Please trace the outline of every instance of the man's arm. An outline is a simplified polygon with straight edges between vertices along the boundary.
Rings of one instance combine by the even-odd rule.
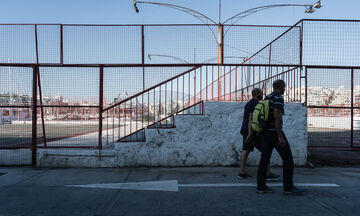
[[[280,109],[275,108],[274,110],[274,114],[275,126],[279,141],[279,143],[278,144],[283,147],[286,145],[285,138],[284,140],[282,129],[282,124],[281,122],[282,114]]]

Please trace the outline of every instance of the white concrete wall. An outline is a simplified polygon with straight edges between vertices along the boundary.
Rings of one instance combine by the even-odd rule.
[[[119,157],[119,166],[211,166],[235,165],[239,163],[239,158],[242,148],[242,138],[240,131],[245,103],[227,102],[205,102],[205,115],[201,116],[185,116],[179,115],[175,117],[175,122],[176,128],[156,131],[155,129],[146,130],[146,142],[132,143],[125,143],[115,144]],[[306,119],[307,109],[298,104],[286,104],[286,114],[284,117],[284,130],[290,143],[293,152],[294,160],[296,165],[305,165],[307,157],[307,126]],[[258,164],[260,157],[260,153],[256,149],[249,157],[248,163],[252,165]],[[272,159],[272,164],[281,165],[281,159],[275,150]]]
[[[113,154],[107,152],[106,157],[99,157],[98,150],[64,150],[64,155],[60,154],[62,150],[40,149],[38,155],[38,166],[93,167],[118,167],[141,166],[217,166],[238,165],[242,147],[242,138],[240,131],[245,103],[229,102],[206,102],[204,105],[205,111],[205,115],[199,116],[185,115],[179,115],[175,116],[175,122],[176,128],[172,129],[146,129],[146,142],[115,143],[113,150],[105,150],[108,151],[113,151]],[[290,143],[296,165],[305,165],[307,157],[307,109],[298,104],[285,104],[284,131]],[[256,149],[249,157],[248,163],[252,165],[257,165],[260,158],[260,153]],[[271,161],[272,164],[281,165],[281,159],[275,150]]]

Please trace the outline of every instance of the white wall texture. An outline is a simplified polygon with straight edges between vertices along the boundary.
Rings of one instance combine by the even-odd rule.
[[[146,142],[114,143],[114,149],[107,149],[104,155],[98,150],[62,150],[42,149],[38,151],[38,166],[88,167],[118,167],[141,166],[219,166],[238,165],[242,147],[242,138],[240,131],[245,103],[231,102],[206,102],[204,105],[205,114],[193,116],[191,115],[179,115],[175,116],[175,122],[176,128],[170,129],[146,129]],[[293,153],[295,165],[306,165],[307,155],[307,109],[301,106],[301,104],[285,103],[284,131],[289,141]],[[249,155],[248,164],[253,165],[257,165],[260,158],[260,152],[256,150]],[[272,165],[282,165],[281,158],[274,149],[274,151],[271,161]]]

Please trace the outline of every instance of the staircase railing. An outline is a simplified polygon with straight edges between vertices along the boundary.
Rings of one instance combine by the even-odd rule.
[[[275,66],[253,65],[224,65],[220,66],[212,65],[199,65],[167,80],[119,102],[111,105],[104,109],[103,115],[107,116],[107,120],[105,130],[105,134],[107,142],[116,141],[132,136],[130,141],[143,141],[145,136],[142,134],[144,129],[148,127],[165,128],[174,126],[174,115],[179,114],[203,114],[203,101],[246,101],[251,98],[251,90],[256,87],[263,89],[265,93],[270,93],[272,81],[280,78],[285,80],[287,84],[285,99],[288,101],[300,101],[301,95],[300,71],[298,66]],[[219,70],[224,72],[220,78],[217,78]]]

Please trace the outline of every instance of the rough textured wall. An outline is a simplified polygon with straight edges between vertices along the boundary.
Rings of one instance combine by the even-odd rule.
[[[205,102],[205,116],[177,115],[175,119],[176,128],[159,130],[153,129],[146,130],[146,142],[132,143],[121,143],[115,144],[119,166],[213,166],[234,165],[238,164],[242,148],[242,137],[239,132],[242,121],[245,103],[227,102]],[[286,115],[284,117],[284,131],[290,143],[296,165],[305,165],[307,157],[307,124],[306,119],[307,109],[298,104],[290,103],[285,104]],[[256,149],[249,157],[248,163],[252,165],[258,165],[260,154]],[[271,160],[272,164],[281,165],[281,160],[275,149]]]

